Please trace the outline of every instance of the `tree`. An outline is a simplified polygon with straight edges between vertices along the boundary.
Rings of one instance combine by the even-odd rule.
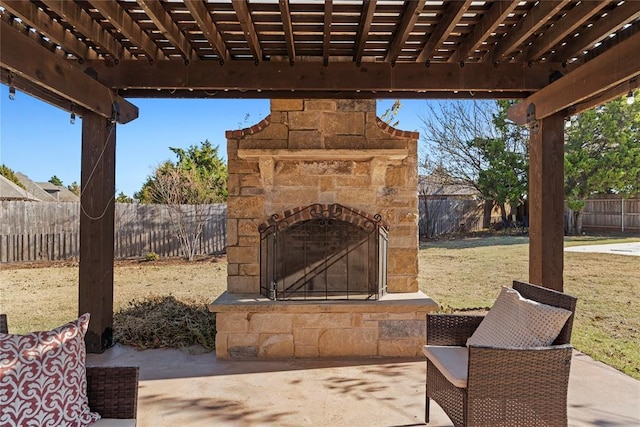
[[[571,233],[581,234],[583,211],[587,200],[592,194],[602,193],[629,195],[640,193],[640,104],[628,105],[623,97],[570,118],[569,125],[565,130],[565,194],[568,206],[573,213]]]
[[[213,208],[212,204],[225,201],[227,196],[227,168],[224,162],[218,155],[218,147],[212,147],[209,141],[204,141],[198,146],[191,146],[186,150],[179,148],[170,148],[176,155],[178,159],[175,163],[168,160],[159,165],[135,197],[143,203],[161,203],[167,206],[172,228],[180,242],[181,251],[186,259],[193,260],[198,251],[200,238],[206,224],[213,214]]]
[[[48,182],[53,184],[57,186],[63,186],[63,184],[62,180],[55,175],[53,175],[49,180]]]
[[[77,196],[80,197],[81,195],[81,190],[79,185],[75,180],[73,183],[67,186],[67,189]]]
[[[397,127],[400,121],[396,119],[396,117],[402,105],[399,99],[396,99],[392,105],[387,109],[385,111],[380,117],[381,120],[387,124],[392,127]]]
[[[134,203],[134,199],[126,195],[125,193],[121,192],[117,195],[116,199],[116,203]]]
[[[508,101],[477,101],[467,102],[458,101],[446,103],[428,104],[428,114],[420,119],[423,125],[426,153],[421,161],[422,165],[428,164],[441,166],[455,181],[475,187],[485,199],[485,227],[489,223],[491,209],[494,201],[500,206],[502,214],[506,214],[505,204],[520,205],[526,198],[528,187],[528,135],[526,130],[507,120],[507,111],[512,103]]]
[[[6,164],[1,164],[0,167],[0,175],[4,176],[5,178],[19,186],[21,188],[26,190],[26,188],[20,181],[13,170],[5,165]]]

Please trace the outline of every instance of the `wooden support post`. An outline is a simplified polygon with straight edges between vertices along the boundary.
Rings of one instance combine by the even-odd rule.
[[[89,312],[91,316],[90,324],[85,339],[88,353],[100,353],[113,344],[113,283],[115,187],[115,152],[116,134],[115,123],[93,112],[83,111],[82,116],[81,193],[79,287],[79,314]]]
[[[532,129],[530,140],[529,178],[530,220],[529,234],[530,238],[529,265],[529,282],[559,291],[563,291],[563,262],[564,210],[564,113],[557,113],[538,121]]]

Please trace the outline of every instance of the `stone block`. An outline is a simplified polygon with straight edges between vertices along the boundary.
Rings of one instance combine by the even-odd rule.
[[[371,173],[371,169],[370,162],[366,161],[358,161],[360,162],[355,162],[355,167],[353,171],[354,176],[355,175],[364,175],[369,176]]]
[[[244,174],[240,176],[240,185],[242,188],[249,187],[262,187],[262,182],[258,174]]]
[[[422,355],[422,344],[415,340],[379,340],[379,356],[386,357],[418,357]]]
[[[389,274],[408,275],[417,275],[418,269],[418,262],[417,258],[418,254],[417,247],[413,248],[389,248]]]
[[[231,174],[228,176],[227,183],[227,188],[228,194],[229,196],[238,195],[240,194],[240,188],[241,190],[240,182],[243,175],[239,174]]]
[[[252,293],[259,294],[260,290],[260,284],[258,276],[230,276],[230,274],[227,278],[227,291],[231,293]]]
[[[260,219],[239,219],[237,229],[238,236],[258,236],[258,226],[260,222]]]
[[[239,264],[235,263],[227,263],[227,273],[228,275],[237,276],[239,273]]]
[[[294,356],[293,334],[263,334],[260,337],[259,356],[266,358],[290,358]]]
[[[237,245],[238,239],[238,220],[231,218],[227,218],[227,246],[233,246]]]
[[[303,110],[303,99],[271,99],[270,106],[270,111],[299,111]]]
[[[393,340],[410,338],[421,339],[426,337],[426,322],[423,320],[383,320],[379,322],[379,329],[378,334],[380,339],[389,339]]]
[[[229,159],[228,162],[228,170],[236,174],[240,174],[259,173],[258,161],[237,160],[233,160]]]
[[[316,130],[322,127],[321,121],[323,116],[316,111],[312,112],[302,111],[304,112],[290,112],[288,115],[288,123],[290,131],[307,129],[305,130]]]
[[[260,274],[260,268],[259,264],[240,264],[239,267],[239,275],[244,276],[259,276]]]
[[[258,346],[238,346],[234,347],[228,347],[228,354],[230,359],[250,359],[257,358],[259,354]]]
[[[251,317],[249,327],[250,331],[255,332],[271,334],[276,333],[292,333],[292,322],[293,314],[279,313],[253,313]]]
[[[319,337],[322,330],[318,328],[312,328],[314,329],[306,328],[297,328],[297,327],[293,329],[294,343],[296,347],[301,346],[314,346],[317,348]]]
[[[217,332],[215,338],[215,351],[217,359],[226,359],[228,358],[227,335],[228,334]]]
[[[239,148],[244,149],[285,149],[287,146],[287,139],[288,135],[286,125],[277,123],[270,125],[262,131],[253,135],[246,136],[247,139],[241,140],[239,144]]]
[[[357,112],[350,113],[338,112],[328,112],[324,113],[324,135],[328,136],[331,135],[362,135],[364,132],[364,114]]]
[[[418,236],[417,229],[413,229],[411,235],[400,237],[402,236],[395,235],[389,239],[389,248],[395,248],[393,249],[399,248],[401,249],[406,248],[417,247],[418,243]],[[395,231],[396,227],[400,226],[394,226],[391,228]]]
[[[363,205],[374,206],[376,198],[375,193],[375,189],[367,188],[344,188],[337,192],[337,202],[346,206],[353,207],[357,205]]]
[[[260,242],[260,237],[257,235],[253,236],[240,236],[238,240],[238,246],[259,246]]]
[[[317,186],[318,182],[318,176],[294,175],[287,175],[281,174],[276,176],[274,182],[274,186],[284,186],[291,187],[295,186],[297,187],[301,186],[306,187],[313,187]]]
[[[264,198],[260,196],[231,196],[227,198],[227,210],[229,218],[250,218],[248,219],[261,218],[264,216]]]
[[[384,133],[381,136],[378,132],[384,132],[377,127],[376,126],[377,130],[370,128],[370,124],[367,124],[366,134],[367,140],[367,148],[374,149],[406,149],[406,140],[399,139],[389,138],[389,134]]]
[[[248,313],[244,312],[222,312],[216,314],[216,329],[217,333],[222,333],[247,332],[249,329]]]
[[[336,101],[337,105],[337,110],[340,112],[347,112],[351,111],[362,112],[376,112],[376,101],[367,99],[339,99]]]
[[[355,165],[354,161],[332,160],[328,160],[326,161],[305,161],[300,163],[300,175],[352,175]]]
[[[297,358],[315,358],[319,357],[319,350],[317,346],[295,345],[294,350],[294,356]]]
[[[364,136],[360,135],[329,135],[324,138],[324,147],[327,149],[364,149],[366,146],[366,140]]]
[[[279,160],[275,161],[275,165],[274,170],[276,175],[299,175],[300,173],[299,162],[294,160]]]
[[[341,329],[329,329],[324,331],[319,338],[319,357],[359,356],[373,356],[377,355],[377,331],[374,329],[339,328]]]
[[[407,183],[407,179],[406,168],[402,167],[389,167],[386,172],[385,181],[385,185],[389,187],[406,187]]]
[[[272,203],[284,203],[289,208],[293,206],[306,206],[317,202],[318,196],[318,191],[317,187],[299,187],[295,188],[291,187],[281,187],[273,190],[270,194]]]
[[[388,292],[393,293],[418,292],[418,284],[417,280],[415,276],[410,276],[392,275],[390,274],[387,280]]]
[[[335,176],[335,183],[336,187],[369,187],[371,183],[369,176],[355,176]]]
[[[257,347],[259,344],[259,335],[254,333],[229,333],[227,340],[227,344],[229,348],[236,347]]]
[[[243,264],[258,263],[259,261],[259,249],[256,247],[245,247],[236,246],[232,247],[227,247],[227,256],[228,262]]]
[[[418,222],[418,212],[413,209],[409,209],[404,208],[396,210],[398,214],[397,219],[397,224],[408,224],[417,226]]]
[[[320,177],[319,186],[319,191],[322,192],[328,192],[326,191],[334,190],[336,186],[335,183],[335,178],[332,176],[322,176]]]
[[[363,319],[366,320],[370,320],[375,321],[384,320],[388,318],[388,313],[386,312],[374,312],[370,313],[363,313]]]
[[[293,149],[319,149],[323,148],[323,138],[320,132],[316,130],[292,130],[289,134],[289,139],[288,148]]]
[[[304,109],[307,111],[335,111],[337,107],[335,100],[305,100],[304,105]]]
[[[303,314],[293,314],[293,324],[294,328],[346,328],[351,326],[351,313],[307,313]]]

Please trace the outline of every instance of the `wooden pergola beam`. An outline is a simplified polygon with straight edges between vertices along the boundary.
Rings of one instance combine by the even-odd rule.
[[[490,50],[484,58],[485,62],[499,62],[519,46],[532,34],[547,22],[550,16],[564,7],[571,0],[553,1],[546,1],[537,3],[528,14],[513,27],[509,29],[504,37],[498,41],[494,49]]]
[[[497,1],[492,4],[490,8],[480,21],[474,28],[472,32],[467,35],[453,55],[449,58],[448,62],[455,63],[465,60],[469,54],[480,46],[499,25],[519,4],[519,0],[510,0],[506,1]]]
[[[89,61],[83,65],[96,72],[99,81],[112,89],[173,89],[190,88],[194,90],[252,90],[275,91],[279,90],[312,91],[378,91],[382,93],[389,91],[438,91],[449,92],[453,90],[477,92],[490,90],[497,94],[501,91],[522,92],[524,97],[548,84],[548,75],[560,68],[560,64],[501,64],[497,69],[491,64],[471,63],[462,68],[455,64],[432,64],[428,67],[418,63],[397,63],[395,67],[387,63],[363,62],[360,67],[351,62],[332,62],[327,68],[318,62],[301,62],[292,67],[286,62],[264,62],[257,66],[247,67],[246,61],[233,61],[222,66],[215,61],[200,61],[186,65],[179,61],[163,61],[150,64],[145,61],[121,61],[116,67],[103,61]]]
[[[361,63],[369,32],[375,11],[377,0],[371,0],[363,3],[359,28],[356,38],[355,49],[353,59],[358,65]]]
[[[89,3],[96,9],[119,31],[128,38],[136,45],[140,47],[150,61],[154,61],[168,59],[155,43],[140,27],[118,3],[112,0],[88,0]]]
[[[550,84],[509,109],[508,114],[509,118],[519,124],[525,124],[527,120],[527,110],[532,103],[535,107],[535,119],[541,119],[552,115],[591,98],[611,88],[632,80],[640,75],[640,33],[636,33],[582,66]]]
[[[581,55],[582,52],[590,48],[597,42],[623,27],[627,22],[632,22],[640,17],[640,1],[627,1],[623,4],[618,6],[605,16],[600,18],[592,27],[579,29],[580,37],[575,37],[562,48],[553,55],[549,60],[553,62],[565,62],[574,57]]]
[[[332,22],[333,4],[333,0],[325,0],[324,9],[323,36],[323,64],[328,66],[330,54],[331,32]]]
[[[43,0],[43,3],[75,28],[80,33],[92,40],[95,44],[99,46],[116,60],[131,59],[132,55],[110,34],[100,26],[100,24],[93,20],[89,14],[73,2],[62,0]]]
[[[254,58],[254,62],[257,64],[262,61],[262,51],[256,30],[248,8],[248,3],[244,0],[232,0],[232,4],[237,16],[250,50]]]
[[[81,107],[100,115],[105,118],[113,118],[120,123],[126,123],[138,117],[138,109],[103,85],[90,77],[70,62],[55,55],[37,42],[22,34],[4,21],[0,21],[0,66],[46,90],[51,92],[62,98],[68,100],[69,106],[73,103]],[[114,118],[114,105],[118,112]]]
[[[222,37],[216,25],[204,4],[201,0],[185,0],[185,4],[201,30],[211,46],[215,49],[217,54],[220,59],[221,63],[229,61],[230,57],[228,50]]]
[[[293,65],[296,56],[295,49],[295,45],[290,9],[289,0],[279,0],[279,6],[281,17],[284,35],[285,40],[290,64]]]
[[[84,43],[77,39],[77,37],[59,23],[51,18],[39,8],[29,1],[24,0],[10,2],[4,1],[0,1],[0,5],[14,15],[21,19],[25,25],[35,28],[43,28],[43,32],[50,40],[59,45],[75,56],[81,61],[85,59],[96,59],[98,56],[96,52]]]
[[[537,59],[586,22],[589,18],[597,13],[605,7],[610,2],[606,1],[583,1],[569,11],[550,28],[545,31],[527,50],[522,53],[526,56],[526,61],[532,61]]]
[[[185,61],[195,61],[199,59],[186,37],[182,33],[169,14],[158,0],[137,0],[138,4],[145,12],[171,44],[181,53]]]
[[[400,54],[402,49],[415,25],[424,7],[426,0],[410,1],[406,3],[405,10],[402,15],[402,19],[394,34],[393,39],[388,50],[385,60],[387,62],[395,62]]]
[[[450,33],[458,23],[471,4],[473,0],[465,0],[456,2],[450,3],[435,29],[431,34],[425,45],[418,56],[417,62],[424,62],[430,58],[444,42],[448,37]]]

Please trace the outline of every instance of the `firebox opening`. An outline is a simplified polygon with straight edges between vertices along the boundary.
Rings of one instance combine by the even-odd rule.
[[[275,300],[376,300],[386,293],[387,267],[388,228],[379,215],[372,216],[363,212],[336,204],[328,205],[315,204],[304,208],[298,208],[285,212],[284,216],[273,215],[269,221],[260,227],[261,241],[260,249],[261,293],[268,298]]]

